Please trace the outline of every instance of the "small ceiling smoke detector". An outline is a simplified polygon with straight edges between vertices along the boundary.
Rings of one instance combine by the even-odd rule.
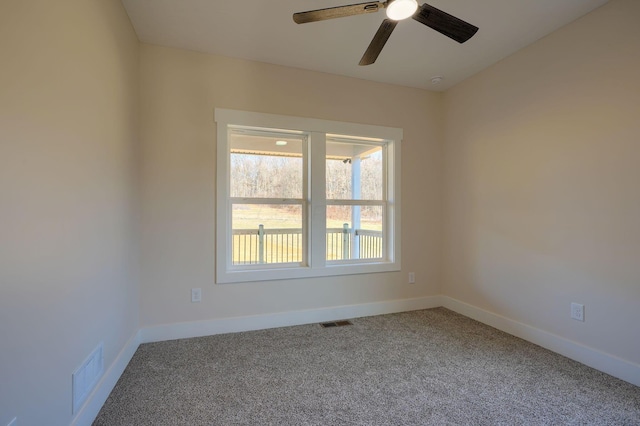
[[[433,85],[437,85],[441,83],[444,79],[444,77],[442,76],[435,76],[431,78],[431,82]]]

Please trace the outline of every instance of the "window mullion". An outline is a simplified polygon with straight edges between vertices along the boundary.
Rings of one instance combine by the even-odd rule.
[[[310,236],[309,240],[310,266],[313,268],[321,268],[325,267],[326,263],[325,255],[326,251],[326,191],[325,180],[326,134],[319,132],[312,132],[310,135],[310,150],[311,154],[310,169],[311,182],[310,189]]]

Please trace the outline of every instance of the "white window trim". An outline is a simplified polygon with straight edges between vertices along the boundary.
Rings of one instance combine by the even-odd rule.
[[[401,270],[401,252],[400,248],[401,226],[401,199],[400,146],[403,134],[402,129],[397,128],[261,113],[215,108],[215,120],[217,124],[216,243],[216,283],[228,283],[317,277],[397,271]],[[307,201],[309,212],[303,219],[310,230],[307,242],[308,262],[306,266],[280,264],[238,269],[230,268],[230,259],[231,217],[227,202],[230,198],[229,177],[230,162],[228,144],[228,125],[236,125],[274,129],[298,130],[309,134],[310,138],[308,148],[311,152],[312,163],[309,171],[312,182],[322,182],[322,185],[315,184],[311,186]],[[310,250],[314,241],[325,241],[326,229],[325,166],[325,144],[312,142],[327,134],[353,135],[367,138],[389,140],[387,156],[387,175],[392,177],[393,186],[387,188],[388,218],[385,222],[390,229],[386,229],[389,259],[385,261],[360,261],[347,264],[340,262],[326,262],[324,250]],[[368,202],[359,200],[353,203],[364,204]],[[324,167],[318,167],[321,161]]]

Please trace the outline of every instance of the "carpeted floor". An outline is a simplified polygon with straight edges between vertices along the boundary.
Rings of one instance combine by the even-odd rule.
[[[490,425],[640,425],[640,388],[442,308],[354,319],[351,326],[323,328],[316,324],[147,344],[141,345],[96,419],[94,426],[115,425]]]

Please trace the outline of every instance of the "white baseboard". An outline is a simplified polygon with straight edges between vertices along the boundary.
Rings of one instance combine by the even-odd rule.
[[[239,317],[234,317],[192,322],[188,322],[169,324],[140,329],[140,343],[144,343],[228,333],[298,325],[385,314],[438,307],[442,305],[440,296],[430,296],[420,298],[404,299],[353,305],[348,305],[307,310]]]
[[[72,426],[90,426],[97,416],[100,410],[133,356],[140,343],[140,331],[138,330],[127,342],[114,361],[100,380],[93,391],[89,396],[72,422]]]
[[[543,347],[591,367],[640,387],[640,365],[628,361],[559,336],[473,306],[447,296],[441,296],[442,306],[463,315]]]
[[[95,419],[101,408],[140,344],[152,342],[236,332],[256,330],[346,319],[433,308],[442,306],[463,315],[533,343],[640,387],[640,365],[622,359],[559,336],[473,306],[447,296],[429,296],[418,298],[393,300],[389,301],[331,307],[308,310],[239,317],[233,317],[203,321],[178,323],[142,328],[132,336],[100,381],[73,421],[71,426],[89,426]]]

